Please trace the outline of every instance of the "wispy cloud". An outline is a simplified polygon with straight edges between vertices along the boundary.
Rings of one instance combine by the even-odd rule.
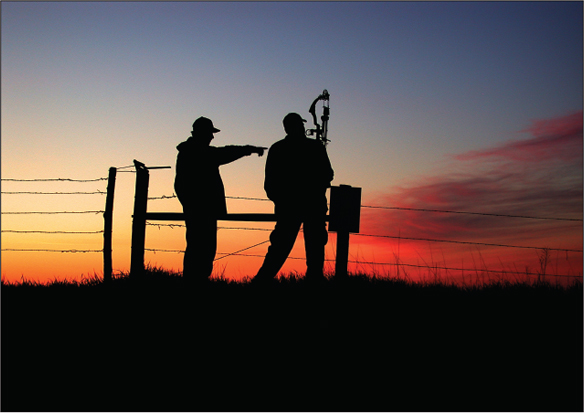
[[[514,141],[494,148],[463,153],[454,157],[459,160],[490,160],[505,159],[521,162],[538,162],[555,159],[569,162],[582,161],[583,138],[582,134],[583,116],[582,110],[563,117],[535,121],[532,126],[519,133],[529,133],[534,136],[529,139]]]
[[[368,204],[411,208],[432,209],[543,217],[582,218],[582,110],[564,117],[535,121],[532,126],[520,132],[531,134],[529,138],[511,142],[492,148],[459,154],[454,157],[457,172],[445,172],[413,182],[406,186],[394,189],[376,199],[367,200]],[[550,221],[495,217],[484,215],[451,214],[413,211],[366,209],[363,213],[362,232],[410,237],[431,238],[486,242],[511,242],[529,245],[540,242],[561,241],[563,249],[568,244],[578,244],[582,248],[582,225],[576,222]]]

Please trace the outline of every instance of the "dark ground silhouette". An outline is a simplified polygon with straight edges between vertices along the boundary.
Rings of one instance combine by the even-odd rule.
[[[159,281],[146,279],[136,286],[115,279],[112,287],[2,287],[2,411],[453,411],[582,411],[582,287],[569,291],[547,288],[509,287],[467,291],[446,287],[417,287],[398,282],[374,282],[352,276],[343,282],[328,281],[318,292],[299,282],[282,282],[268,291],[248,285],[214,282],[206,292],[185,290],[179,280]]]

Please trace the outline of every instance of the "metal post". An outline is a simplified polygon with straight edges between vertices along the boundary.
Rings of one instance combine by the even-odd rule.
[[[104,244],[103,248],[104,270],[104,278],[103,280],[104,284],[110,284],[112,277],[112,243],[113,221],[114,192],[115,186],[117,169],[112,166],[109,170],[107,189],[106,202],[104,215]]]
[[[335,273],[336,277],[344,278],[348,275],[349,239],[350,233],[358,233],[360,225],[360,216],[361,188],[356,188],[346,185],[341,185],[337,187],[331,187],[330,216],[329,231],[337,231],[337,253],[335,267]]]
[[[131,279],[135,279],[144,272],[144,256],[145,242],[146,220],[147,203],[149,179],[149,173],[147,168],[141,163],[134,161],[136,169],[136,179],[135,196],[132,229],[131,257],[130,274]]]
[[[349,246],[349,237],[350,233],[348,231],[340,230],[337,233],[337,248],[336,252],[335,273],[336,278],[346,278],[348,275],[348,268]]]

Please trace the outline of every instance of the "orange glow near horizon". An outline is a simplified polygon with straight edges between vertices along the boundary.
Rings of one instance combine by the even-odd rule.
[[[539,260],[540,250],[503,250],[495,248],[424,243],[404,240],[387,240],[364,237],[354,234],[350,241],[349,272],[392,278],[399,278],[415,282],[434,281],[470,284],[501,280],[518,281],[537,280],[537,275],[526,276],[525,271],[534,274],[541,273],[542,265]],[[52,253],[30,252],[2,252],[2,279],[11,282],[19,282],[23,279],[44,283],[56,280],[78,280],[95,275],[102,277],[103,258],[101,253]],[[268,238],[269,231],[243,231],[222,229],[219,235],[218,259],[215,263],[213,277],[223,276],[229,279],[240,281],[254,276],[261,264],[270,243],[263,244],[244,252],[221,259],[225,255],[261,242]],[[582,275],[582,253],[551,251],[546,270],[547,280],[565,285],[575,280],[574,276]],[[156,242],[159,248],[169,250],[184,250],[184,229],[175,229],[148,227],[147,242]],[[183,253],[145,251],[145,264],[175,272],[182,272]],[[280,274],[298,273],[303,275],[305,270],[303,239],[300,233],[294,248]],[[115,272],[127,272],[129,268],[130,246],[126,244],[123,251],[115,250],[113,256]],[[337,235],[330,233],[326,253],[325,273],[333,273]],[[556,277],[556,275],[569,275],[573,277]],[[444,267],[464,270],[445,270]],[[159,236],[164,232],[172,232],[164,236]],[[244,235],[245,245],[241,242]],[[508,273],[500,274],[501,270]]]
[[[527,131],[533,136],[528,139],[510,142],[487,150],[466,152],[455,157],[456,174],[448,170],[412,181],[407,186],[395,187],[383,193],[371,194],[364,187],[361,214],[361,232],[351,236],[348,272],[402,278],[413,281],[471,282],[500,280],[521,281],[537,279],[544,275],[563,284],[582,278],[582,110],[559,118],[536,122]],[[105,182],[78,183],[10,182],[3,183],[2,262],[2,279],[13,283],[24,279],[46,282],[56,279],[74,280],[103,274],[102,235]],[[214,275],[236,280],[252,277],[257,273],[269,245],[268,241],[274,222],[220,222]],[[185,222],[151,222],[146,231],[145,264],[178,272],[182,270],[183,253],[185,246]],[[115,272],[127,272],[130,266],[134,175],[119,173],[114,204],[113,265]],[[237,168],[226,168],[224,176],[225,188],[235,188],[228,195],[228,212],[272,213],[274,204],[266,199],[261,187],[262,179],[238,182]],[[152,170],[150,183],[148,211],[181,212],[181,206],[176,198],[165,198],[172,195],[173,172],[166,170]],[[305,273],[303,240],[301,232],[294,248],[281,273]],[[337,236],[330,232],[327,246],[325,272],[333,273]],[[97,194],[73,195],[9,194],[13,192],[54,192],[97,191]],[[22,211],[75,211],[86,213],[45,215],[5,213]],[[19,249],[50,250],[63,252],[10,251]],[[435,210],[446,210],[471,213],[440,213]],[[92,234],[59,233],[87,231]],[[543,256],[545,248],[550,248],[549,255]],[[40,231],[35,233],[17,232],[27,230]]]

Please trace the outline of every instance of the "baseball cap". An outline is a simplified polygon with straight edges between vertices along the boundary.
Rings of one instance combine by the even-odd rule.
[[[193,132],[207,132],[211,131],[213,133],[220,132],[220,130],[214,127],[214,126],[211,120],[205,117],[198,117],[200,118],[196,119],[192,126],[193,128]]]
[[[291,127],[294,127],[294,125],[298,125],[302,122],[306,122],[306,120],[302,118],[299,114],[295,113],[288,113],[283,119],[283,123],[285,130],[287,130]]]

